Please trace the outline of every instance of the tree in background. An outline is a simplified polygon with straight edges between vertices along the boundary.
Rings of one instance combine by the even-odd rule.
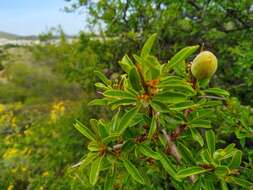
[[[88,20],[93,28],[101,28],[106,36],[115,37],[126,40],[135,45],[131,47],[132,52],[141,47],[136,44],[142,44],[149,34],[157,31],[159,42],[157,46],[160,46],[153,51],[160,59],[164,61],[171,57],[175,52],[186,45],[199,44],[205,43],[205,48],[215,51],[219,57],[219,73],[215,82],[229,89],[233,95],[238,96],[243,103],[253,105],[253,96],[250,92],[253,87],[253,74],[252,70],[253,52],[253,44],[252,40],[253,32],[253,4],[251,0],[228,1],[210,0],[185,0],[181,1],[173,0],[110,0],[106,1],[74,0],[66,0],[73,3],[66,9],[70,11],[77,10],[84,8],[89,14]],[[114,56],[118,53],[114,51]]]

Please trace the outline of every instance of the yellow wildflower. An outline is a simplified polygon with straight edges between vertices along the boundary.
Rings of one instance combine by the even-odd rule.
[[[52,108],[50,116],[50,121],[52,122],[56,122],[57,119],[64,114],[65,110],[64,102],[61,101],[56,103],[52,106]]]
[[[18,151],[16,148],[10,148],[6,150],[3,156],[3,158],[11,158],[17,155]]]
[[[5,106],[2,104],[0,104],[0,113],[4,111],[5,110]]]
[[[49,172],[48,171],[44,171],[46,172],[43,172],[42,176],[46,177],[49,176]]]
[[[13,186],[12,184],[8,186],[7,190],[13,190],[14,186],[14,184]]]

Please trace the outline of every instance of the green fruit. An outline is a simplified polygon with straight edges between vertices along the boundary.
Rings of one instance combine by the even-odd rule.
[[[210,77],[216,72],[217,68],[217,59],[215,55],[209,51],[204,51],[200,53],[194,58],[194,59],[191,66],[191,71],[194,77],[199,80],[211,78]]]

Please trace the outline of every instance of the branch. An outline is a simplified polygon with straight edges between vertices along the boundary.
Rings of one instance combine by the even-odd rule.
[[[201,7],[197,4],[196,4],[195,0],[187,0],[187,2],[191,5],[198,11],[202,10],[201,9]]]
[[[181,155],[178,150],[170,135],[168,135],[165,129],[162,129],[163,134],[165,137],[167,141],[168,150],[170,154],[174,157],[175,157],[175,158],[179,163],[181,159]]]

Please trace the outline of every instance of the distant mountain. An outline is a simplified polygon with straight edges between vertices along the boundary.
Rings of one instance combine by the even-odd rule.
[[[6,39],[13,40],[17,39],[22,38],[22,37],[18,35],[5,32],[0,31],[0,38],[5,38]]]
[[[6,32],[0,31],[0,39],[3,38],[9,40],[38,40],[39,36],[37,35],[33,35],[23,36],[19,35]],[[67,35],[66,33],[66,38],[69,39],[71,39],[75,37],[74,35]],[[61,37],[59,36],[55,35],[57,36],[53,36],[53,39],[58,39]]]

